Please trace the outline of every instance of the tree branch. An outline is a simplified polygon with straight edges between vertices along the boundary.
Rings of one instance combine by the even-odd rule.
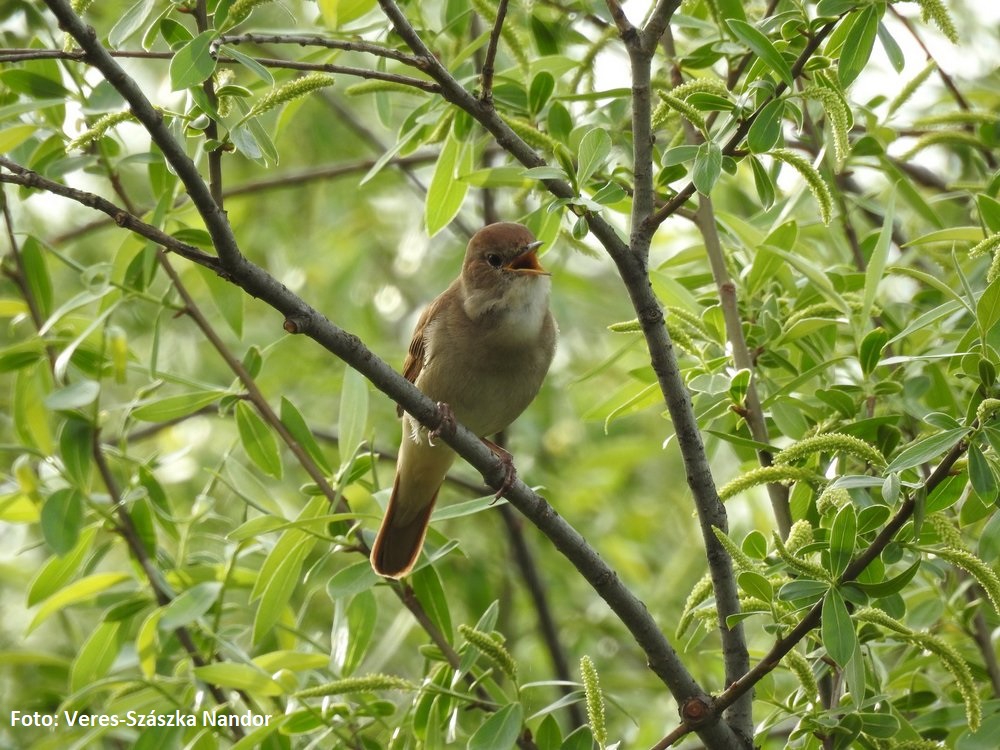
[[[492,93],[495,61],[498,49],[500,38],[508,7],[508,0],[500,0],[497,10],[497,15],[490,35],[485,58],[482,66],[480,100],[492,107]]]
[[[11,175],[0,171],[0,182],[21,185],[29,188],[38,189],[73,200],[83,205],[106,214],[119,226],[155,242],[170,251],[219,273],[224,272],[219,259],[202,251],[195,247],[182,242],[98,195],[57,183],[0,155],[0,167],[9,171]]]

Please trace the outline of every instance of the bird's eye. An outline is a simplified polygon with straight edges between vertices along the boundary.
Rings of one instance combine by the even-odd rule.
[[[502,264],[502,259],[499,254],[492,253],[488,255],[487,254],[486,259],[490,266],[495,268],[499,268]]]

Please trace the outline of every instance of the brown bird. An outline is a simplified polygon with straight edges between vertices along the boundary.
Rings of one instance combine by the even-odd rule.
[[[537,250],[541,243],[520,223],[489,224],[474,235],[468,245],[460,276],[428,306],[417,322],[402,374],[480,438],[501,432],[522,413],[537,394],[553,357],[558,329],[549,309],[551,278],[538,261]],[[456,453],[407,414],[402,414],[403,429],[395,479],[388,506],[371,551],[371,566],[382,576],[399,579],[409,573],[418,559],[438,492]],[[485,439],[485,443],[512,468],[509,454]]]

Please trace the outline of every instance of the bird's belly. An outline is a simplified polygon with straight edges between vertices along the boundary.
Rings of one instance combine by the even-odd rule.
[[[484,437],[502,431],[522,413],[538,391],[548,363],[535,361],[536,357],[526,356],[523,351],[483,357],[480,353],[469,352],[467,357],[455,351],[447,378],[432,365],[424,369],[415,384],[433,400],[448,403],[457,420],[476,434]]]

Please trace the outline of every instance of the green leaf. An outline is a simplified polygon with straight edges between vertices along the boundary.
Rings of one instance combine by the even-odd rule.
[[[581,139],[578,151],[578,168],[577,175],[578,183],[581,189],[586,185],[593,174],[604,167],[611,151],[612,142],[609,134],[602,128],[592,128]]]
[[[1000,202],[984,193],[979,193],[976,198],[980,217],[990,234],[996,233],[1000,232]]]
[[[33,237],[29,237],[24,241],[21,251],[21,258],[27,283],[31,294],[38,304],[42,318],[47,320],[52,313],[53,297],[53,286],[41,244]]]
[[[976,307],[976,317],[983,335],[987,334],[1000,319],[1000,278],[990,284],[979,298]]]
[[[866,66],[871,54],[877,34],[879,19],[875,5],[871,5],[860,11],[860,15],[851,27],[842,48],[838,65],[838,76],[841,84],[845,89],[854,81]]]
[[[846,666],[854,653],[857,646],[857,635],[842,595],[836,588],[830,588],[825,595],[822,612],[821,635],[823,644],[828,654],[841,668]]]
[[[247,295],[244,291],[234,284],[223,279],[216,271],[200,266],[196,266],[210,293],[214,303],[229,327],[238,338],[242,339],[245,302]],[[175,232],[174,236],[181,240],[180,232]]]
[[[213,28],[199,34],[177,51],[171,61],[169,67],[172,91],[176,91],[199,85],[213,74],[216,66],[216,61],[211,52],[212,45],[218,34]]]
[[[447,598],[443,586],[435,568],[430,565],[426,565],[414,573],[411,582],[417,597],[423,606],[428,616],[449,642],[453,639],[453,632],[451,616]]]
[[[794,84],[794,77],[788,63],[771,42],[766,35],[745,21],[733,18],[726,21],[729,28],[736,36],[742,42],[757,55],[760,60],[778,76],[780,80],[790,87]]]
[[[173,599],[170,603],[163,607],[159,623],[160,630],[168,631],[191,624],[210,610],[218,599],[223,583],[216,581],[211,581],[194,585]]]
[[[522,705],[518,703],[510,703],[489,717],[476,731],[470,738],[467,745],[468,750],[508,750],[515,747],[522,728],[524,715]]]
[[[64,424],[59,437],[60,453],[67,476],[79,489],[84,490],[88,489],[93,458],[93,446],[94,431],[90,423],[76,418],[69,418]]]
[[[534,734],[534,743],[538,750],[560,750],[562,742],[562,733],[559,724],[552,712],[545,715]]]
[[[830,533],[830,543],[831,571],[837,578],[844,572],[853,557],[857,535],[857,516],[853,504],[847,503],[839,510],[834,520]]]
[[[859,347],[859,361],[863,374],[867,377],[871,375],[878,365],[881,359],[881,354],[888,342],[889,336],[887,332],[882,328],[878,327],[868,333],[862,341]]]
[[[318,5],[324,22],[330,28],[336,30],[364,15],[375,7],[376,0],[318,0]]]
[[[99,594],[123,582],[132,580],[128,573],[105,572],[96,573],[78,580],[66,586],[52,595],[42,603],[26,630],[29,633],[52,615],[73,604],[94,598]]]
[[[775,197],[775,192],[774,185],[767,171],[756,157],[752,156],[749,159],[753,173],[755,188],[759,199],[763,208],[768,209],[773,205]]]
[[[767,539],[759,530],[753,530],[747,534],[742,543],[741,549],[748,557],[758,560],[764,560],[767,554]]]
[[[121,649],[121,644],[118,637],[121,621],[106,621],[97,626],[79,649],[73,663],[70,679],[70,690],[78,691],[105,676],[110,670]]]
[[[551,73],[543,70],[533,77],[529,91],[529,109],[532,115],[537,115],[544,107],[553,93],[555,86],[555,79]]]
[[[131,416],[137,420],[152,422],[164,422],[182,418],[194,413],[218,400],[225,395],[224,391],[197,391],[146,402],[132,411]]]
[[[365,560],[351,565],[340,570],[332,576],[327,586],[328,593],[331,599],[335,600],[341,598],[354,595],[370,589],[381,580],[373,570],[369,561]]]
[[[753,571],[744,571],[738,575],[738,584],[746,593],[763,601],[768,602],[772,600],[774,594],[772,585],[765,576]]]
[[[27,607],[32,607],[44,600],[60,589],[80,571],[84,561],[91,551],[91,547],[98,530],[97,526],[91,525],[79,533],[77,542],[73,549],[61,556],[50,557],[42,566],[29,585],[26,600]]]
[[[454,134],[450,134],[446,140],[437,162],[428,191],[425,203],[425,221],[429,235],[433,236],[450,223],[460,209],[468,189],[468,184],[456,176],[471,171],[472,165],[472,149],[465,143],[456,138]]]
[[[692,172],[692,181],[699,192],[705,195],[709,194],[721,174],[722,160],[722,152],[718,144],[713,141],[708,141],[699,145]]]
[[[367,654],[368,648],[374,638],[377,621],[377,605],[374,593],[369,589],[358,593],[351,601],[347,609],[347,617],[349,640],[342,664],[342,675],[347,676],[354,672]]]
[[[209,684],[245,691],[254,696],[274,696],[282,694],[282,688],[267,674],[254,666],[229,662],[210,664],[192,668],[195,676]]]
[[[241,52],[234,46],[220,47],[220,53],[232,58],[248,69],[269,86],[273,86],[274,79],[269,70],[258,62],[253,58]]]
[[[42,74],[21,68],[7,69],[0,74],[0,80],[12,91],[37,99],[51,99],[60,98],[65,100],[73,98],[72,94],[56,80]]]
[[[100,392],[100,384],[96,381],[88,379],[81,379],[61,389],[52,392],[45,400],[46,407],[54,411],[78,409],[94,402]]]
[[[84,497],[76,488],[63,488],[57,490],[48,497],[42,507],[40,515],[41,530],[46,542],[58,555],[63,556],[73,550],[79,538],[83,517]]]
[[[975,492],[985,501],[990,503],[994,501],[997,489],[997,480],[989,461],[977,443],[971,443],[968,450],[969,472],[970,481]]]
[[[280,478],[282,474],[282,464],[280,454],[276,440],[270,428],[253,408],[245,402],[241,401],[236,405],[236,421],[242,444],[246,453],[257,466],[267,474],[276,478]]]
[[[830,584],[826,582],[822,581],[803,579],[798,579],[782,585],[778,592],[777,597],[780,601],[801,602],[803,601],[810,602],[817,600],[823,596],[830,588]]]
[[[899,45],[891,34],[881,21],[878,22],[878,37],[894,70],[898,73],[902,72],[905,66],[905,56]]]
[[[782,122],[785,104],[783,99],[777,99],[769,102],[763,107],[748,131],[746,140],[747,146],[752,153],[765,153],[777,144],[782,134]]]
[[[302,446],[317,465],[326,475],[332,472],[325,456],[303,416],[290,400],[283,396],[281,401],[280,412],[280,419],[294,439]]]
[[[900,451],[885,470],[886,473],[897,472],[920,465],[948,450],[960,441],[969,431],[965,428],[956,428],[935,434],[914,443]]]
[[[365,440],[368,417],[369,399],[368,382],[357,370],[347,367],[343,379],[338,422],[340,459],[342,467],[351,461],[359,447]]]
[[[111,30],[108,36],[108,45],[112,48],[119,48],[140,28],[141,28],[152,11],[155,5],[154,0],[139,0],[122,14]]]
[[[919,569],[921,561],[917,560],[911,566],[895,577],[875,583],[855,581],[848,585],[861,589],[865,593],[874,598],[883,598],[902,591],[913,578]]]
[[[0,153],[8,153],[26,141],[39,131],[39,127],[33,124],[23,124],[10,127],[0,131]]]
[[[887,201],[882,227],[866,269],[864,293],[862,301],[861,318],[866,319],[870,317],[871,312],[879,285],[883,277],[891,244],[895,217],[895,194],[893,191]]]

